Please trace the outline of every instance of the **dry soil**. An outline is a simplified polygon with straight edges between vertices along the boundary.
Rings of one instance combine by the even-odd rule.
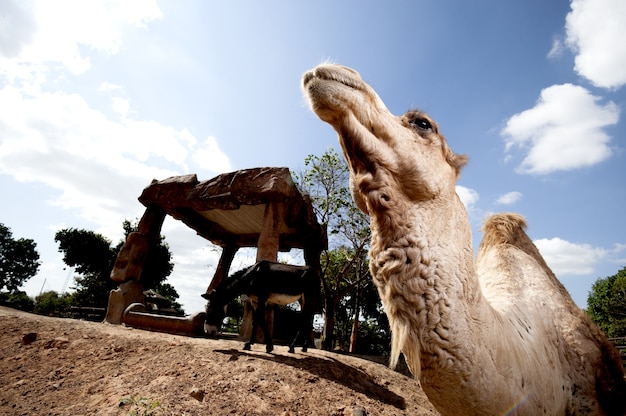
[[[0,415],[350,415],[438,415],[415,380],[370,359],[318,350],[288,354],[286,346],[277,346],[273,353],[266,354],[263,345],[254,345],[252,351],[243,351],[241,341],[192,338],[139,330],[122,326],[68,319],[45,317],[0,307]]]

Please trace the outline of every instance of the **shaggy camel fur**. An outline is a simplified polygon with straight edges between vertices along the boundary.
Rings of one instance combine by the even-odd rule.
[[[391,365],[395,365],[401,350],[411,371],[419,380],[430,400],[443,415],[579,415],[624,415],[624,373],[618,353],[602,333],[576,305],[546,264],[524,230],[524,218],[514,214],[493,215],[484,225],[484,238],[474,263],[470,226],[466,211],[455,190],[455,182],[467,158],[451,151],[434,120],[416,109],[397,117],[391,114],[373,89],[353,69],[325,63],[304,75],[303,86],[313,111],[336,130],[351,173],[351,190],[356,204],[369,215],[371,228],[370,267],[392,329]]]

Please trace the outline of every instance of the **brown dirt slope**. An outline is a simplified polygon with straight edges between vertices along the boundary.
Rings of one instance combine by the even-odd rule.
[[[145,331],[107,324],[39,316],[0,307],[0,414],[5,415],[350,415],[437,415],[416,381],[377,363],[356,357],[315,350],[304,353],[289,354],[285,346],[278,346],[273,354],[264,353],[264,345],[254,345],[252,351],[242,351],[240,341],[199,339]]]

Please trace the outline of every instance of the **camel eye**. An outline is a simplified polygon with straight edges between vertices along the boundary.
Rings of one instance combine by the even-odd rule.
[[[431,123],[426,119],[421,117],[417,117],[417,118],[410,120],[409,123],[414,126],[421,130],[428,131],[432,131],[433,129]]]

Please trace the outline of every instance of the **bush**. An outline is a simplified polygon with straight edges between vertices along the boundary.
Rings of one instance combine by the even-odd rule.
[[[34,312],[41,315],[67,317],[69,316],[70,307],[73,301],[71,294],[65,293],[61,295],[54,291],[47,291],[36,297],[35,300]]]
[[[16,291],[12,292],[0,292],[0,305],[28,312],[33,312],[35,303],[25,292],[21,291]]]

